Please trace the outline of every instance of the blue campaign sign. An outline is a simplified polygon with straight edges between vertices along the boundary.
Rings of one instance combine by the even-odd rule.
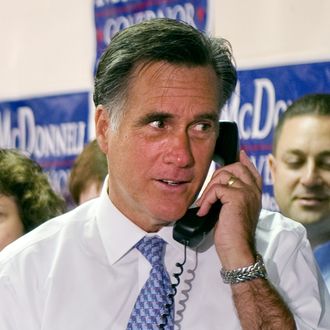
[[[277,209],[273,196],[271,177],[267,162],[268,155],[272,149],[272,143],[273,129],[277,122],[279,116],[286,110],[287,106],[302,95],[313,93],[330,93],[330,62],[322,62],[318,63],[312,63],[282,66],[273,67],[249,70],[240,70],[238,73],[239,80],[236,91],[228,104],[225,108],[223,114],[223,118],[234,120],[238,123],[240,133],[242,149],[245,149],[256,165],[263,178],[264,187],[263,202],[264,207],[270,209]]]
[[[13,148],[21,150],[41,165],[49,175],[54,188],[65,196],[67,193],[67,177],[73,161],[80,152],[87,141],[87,130],[89,111],[89,93],[82,93],[70,94],[33,98],[20,100],[0,102],[0,148]]]
[[[207,25],[207,18],[208,0],[193,0],[189,1],[177,0],[94,0],[97,47],[97,60],[106,47],[111,41],[112,37],[119,31],[142,21],[158,17],[164,17],[182,20],[205,32]]]

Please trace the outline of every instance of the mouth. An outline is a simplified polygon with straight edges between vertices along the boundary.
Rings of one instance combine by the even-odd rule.
[[[159,179],[161,180],[157,180],[160,182],[166,184],[170,186],[180,186],[180,185],[188,183],[188,181],[183,181],[173,180],[163,179]]]
[[[301,205],[309,207],[313,207],[318,206],[327,202],[328,202],[329,198],[325,196],[323,196],[317,195],[319,196],[314,195],[310,195],[306,196],[302,195],[303,196],[297,196],[296,199]]]

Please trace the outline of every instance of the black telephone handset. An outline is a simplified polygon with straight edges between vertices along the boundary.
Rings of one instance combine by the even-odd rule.
[[[212,205],[208,214],[202,217],[197,216],[198,207],[188,209],[185,215],[174,224],[173,233],[173,238],[179,242],[190,247],[194,247],[198,246],[207,234],[214,226],[218,219],[222,204],[218,201]],[[221,166],[229,164],[237,161],[239,157],[239,138],[238,129],[236,123],[231,121],[219,121],[219,136],[216,143],[214,155],[214,161],[220,164]]]

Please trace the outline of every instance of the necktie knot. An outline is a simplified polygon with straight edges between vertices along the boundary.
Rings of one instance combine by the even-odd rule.
[[[145,236],[144,238],[139,241],[136,245],[136,248],[143,254],[153,267],[164,264],[163,263],[163,256],[164,252],[165,242],[164,240],[157,236],[149,237]]]

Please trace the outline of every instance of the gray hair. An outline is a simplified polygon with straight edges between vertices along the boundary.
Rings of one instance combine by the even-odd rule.
[[[237,81],[237,73],[235,67],[230,43],[226,39],[209,37],[186,23],[166,18],[158,18],[133,25],[115,35],[100,59],[96,73],[93,99],[96,106],[103,104],[109,111],[112,127],[116,128],[122,117],[131,75],[138,64],[146,64],[161,61],[179,65],[192,66],[212,66],[218,78],[220,91],[219,110],[231,96]]]

